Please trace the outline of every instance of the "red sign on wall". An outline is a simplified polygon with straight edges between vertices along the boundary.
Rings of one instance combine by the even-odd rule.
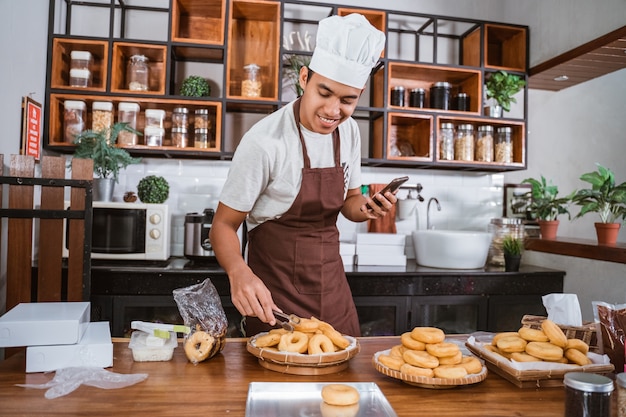
[[[42,106],[29,97],[23,97],[22,131],[21,144],[21,153],[24,155],[34,156],[36,160],[40,160],[41,148],[41,133],[42,111]]]

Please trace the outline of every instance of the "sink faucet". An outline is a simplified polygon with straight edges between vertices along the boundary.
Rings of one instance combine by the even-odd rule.
[[[433,201],[436,203],[437,210],[440,211],[441,211],[441,206],[437,198],[433,197],[431,197],[428,202],[427,209],[427,230],[430,230],[431,228],[430,217],[430,206]]]

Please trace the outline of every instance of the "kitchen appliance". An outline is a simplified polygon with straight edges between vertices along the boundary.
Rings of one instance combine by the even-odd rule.
[[[167,260],[170,255],[170,218],[167,204],[155,204],[116,202],[105,202],[93,201],[92,249],[91,259],[129,260]],[[67,226],[67,221],[64,221],[64,229],[63,256],[68,257]],[[69,209],[69,201],[64,204]]]
[[[215,254],[212,247],[209,236],[214,215],[214,209],[210,208],[206,208],[203,213],[199,213],[195,212],[186,214],[185,218],[184,233],[184,256],[192,260],[216,261]]]

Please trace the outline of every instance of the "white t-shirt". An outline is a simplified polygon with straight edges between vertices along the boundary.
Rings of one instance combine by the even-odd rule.
[[[247,223],[250,230],[268,220],[277,219],[290,208],[299,192],[304,164],[299,136],[296,127],[292,102],[256,123],[243,137],[234,154],[227,179],[220,196],[220,202],[233,209],[244,212],[249,212]],[[348,189],[360,188],[361,184],[361,153],[360,134],[356,121],[350,118],[339,125],[340,141],[340,158],[344,173],[344,199]],[[322,168],[334,166],[332,135],[317,134],[301,127],[307,148],[312,168]]]

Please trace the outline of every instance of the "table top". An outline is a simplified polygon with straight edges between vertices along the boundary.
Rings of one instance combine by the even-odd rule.
[[[246,350],[246,339],[228,339],[223,351],[209,360],[196,365],[187,361],[180,342],[171,361],[166,362],[134,362],[128,344],[129,339],[114,339],[114,365],[109,371],[125,374],[145,373],[149,375],[146,380],[130,387],[108,390],[84,386],[65,396],[50,400],[44,398],[44,390],[18,387],[14,384],[42,384],[54,378],[52,373],[25,374],[25,355],[22,351],[0,362],[0,412],[1,416],[88,415],[93,417],[119,414],[161,416],[244,416],[249,384],[253,382],[372,382],[377,384],[399,417],[415,415],[449,417],[524,416],[564,416],[564,395],[563,387],[521,389],[494,373],[489,373],[485,380],[476,384],[448,389],[432,389],[413,386],[379,373],[372,364],[373,354],[399,344],[399,336],[358,338],[362,350],[350,362],[348,368],[335,374],[306,376],[284,374],[261,367],[255,357]]]

